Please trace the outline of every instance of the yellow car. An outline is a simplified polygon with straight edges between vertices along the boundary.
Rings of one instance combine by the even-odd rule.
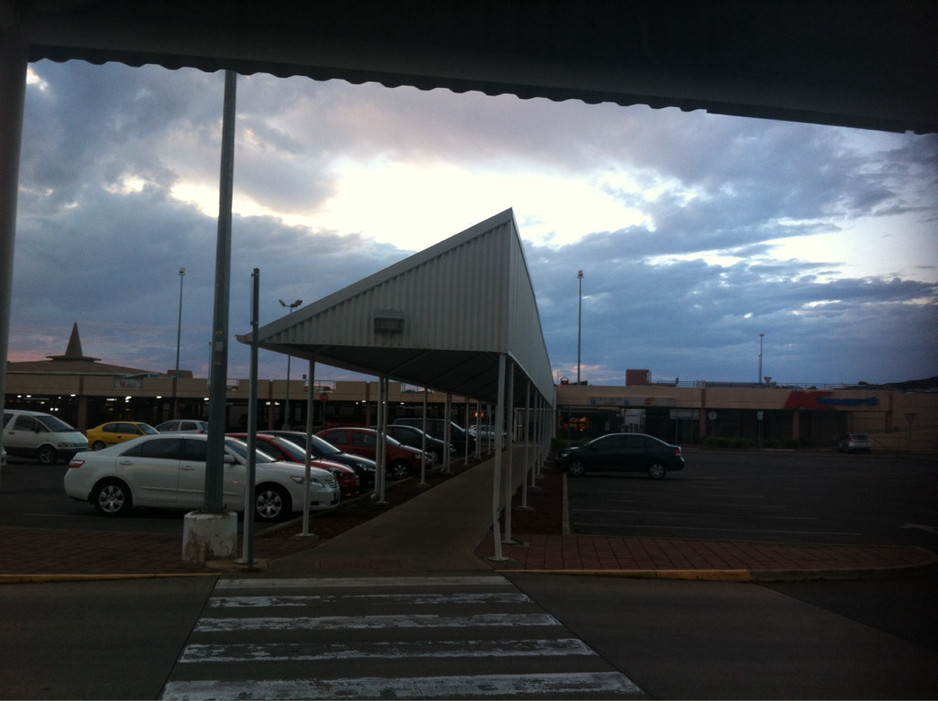
[[[94,450],[99,450],[109,446],[146,435],[159,433],[156,429],[147,423],[127,421],[109,422],[87,430],[86,434],[90,447]]]

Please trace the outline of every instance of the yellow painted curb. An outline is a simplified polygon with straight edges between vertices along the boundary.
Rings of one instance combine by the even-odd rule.
[[[65,582],[103,581],[143,579],[194,577],[217,577],[218,573],[162,573],[160,574],[6,574],[0,575],[0,584],[40,583]]]
[[[500,569],[496,571],[503,573],[522,573],[576,575],[601,576],[643,579],[660,579],[702,581],[748,582],[756,581],[756,578],[750,570],[614,570],[606,569],[602,570],[566,569]]]

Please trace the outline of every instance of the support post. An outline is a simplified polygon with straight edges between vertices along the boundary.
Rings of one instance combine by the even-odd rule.
[[[499,513],[499,505],[501,493],[501,484],[503,456],[502,447],[502,427],[504,423],[505,367],[506,354],[499,354],[496,418],[494,423],[496,434],[495,440],[496,448],[493,476],[492,509],[492,525],[495,554],[490,558],[494,561],[502,561],[506,559],[503,555]]]
[[[14,27],[1,26],[0,31],[0,416],[3,411],[5,402],[11,307],[13,264],[19,169],[27,70],[27,45]]]

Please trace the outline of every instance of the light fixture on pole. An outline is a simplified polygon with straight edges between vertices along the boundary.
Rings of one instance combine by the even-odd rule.
[[[580,385],[581,381],[581,341],[582,319],[582,288],[583,270],[579,270],[578,273],[579,295],[578,300],[578,329],[577,352],[577,385]]]
[[[759,333],[760,341],[759,366],[758,380],[761,385],[763,382],[763,343],[764,333]]]
[[[180,362],[181,328],[183,293],[183,284],[185,273],[185,267],[180,267],[179,272],[179,302],[177,328],[177,340],[176,349],[175,368],[173,381],[172,402],[172,418],[178,418],[177,387]]]
[[[290,379],[291,357],[288,353],[287,378],[284,419],[283,430],[290,430],[289,422],[290,412]],[[284,308],[288,308],[288,316],[294,309],[302,304],[302,300],[296,300],[290,304],[280,298],[279,302]]]

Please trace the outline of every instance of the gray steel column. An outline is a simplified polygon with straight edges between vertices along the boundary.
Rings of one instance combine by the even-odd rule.
[[[253,568],[255,563],[254,559],[255,545],[254,541],[255,529],[255,491],[254,486],[256,482],[256,446],[258,393],[257,389],[258,359],[259,307],[260,273],[259,268],[254,268],[252,276],[250,379],[246,445],[248,453],[245,487],[243,527],[243,561],[249,568]]]
[[[509,358],[506,370],[506,394],[504,402],[505,430],[507,435],[506,468],[504,472],[504,527],[503,542],[512,543],[512,497],[514,486],[513,474],[514,464],[513,458],[514,448],[514,375],[515,365],[513,360]]]
[[[305,496],[302,520],[302,536],[310,536],[309,528],[310,516],[310,487],[312,460],[312,437],[314,422],[314,397],[315,359],[309,359],[307,402],[306,437],[305,450],[305,463],[304,484]]]
[[[3,410],[5,401],[11,306],[13,264],[19,168],[27,69],[27,49],[19,34],[7,30],[0,32],[0,415]]]
[[[504,423],[505,380],[506,364],[506,354],[500,352],[498,364],[498,376],[497,399],[494,427],[495,433],[495,459],[493,475],[492,512],[492,525],[495,553],[492,560],[505,560],[503,555],[501,533],[499,517],[499,508],[501,493],[501,483],[503,462],[502,441],[502,430]]]
[[[206,471],[203,510],[210,513],[223,512],[224,445],[227,417],[226,397],[227,392],[231,240],[235,134],[235,116],[237,76],[234,71],[226,71],[225,78],[218,225],[216,248],[215,288],[212,336],[209,419]]]

